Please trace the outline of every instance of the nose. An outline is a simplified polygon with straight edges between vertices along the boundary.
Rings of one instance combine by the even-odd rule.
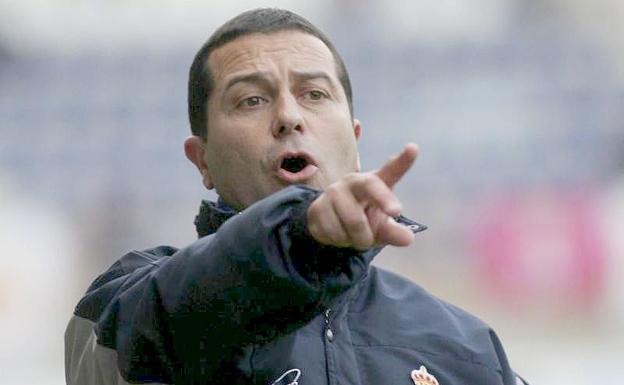
[[[278,137],[290,134],[295,131],[303,132],[303,118],[301,114],[300,107],[295,97],[291,93],[286,93],[278,98],[275,108],[275,120],[273,126],[272,132],[275,137]]]

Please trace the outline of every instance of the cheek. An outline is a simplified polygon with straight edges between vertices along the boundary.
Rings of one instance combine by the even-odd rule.
[[[210,165],[212,168],[213,172],[224,174],[239,174],[252,166],[253,162],[251,161],[252,157],[251,150],[240,145],[241,141],[235,142],[221,142],[212,147],[212,151],[208,154]]]
[[[259,145],[259,138],[246,135],[229,135],[226,137],[222,137],[218,142],[214,142],[210,148],[209,160],[212,172],[219,177],[227,179],[244,175],[253,178],[258,172],[259,160],[262,155],[262,146]]]
[[[210,149],[215,153],[225,156],[241,150],[241,147],[247,144],[249,140],[249,128],[245,125],[235,119],[227,118],[215,119],[209,123],[208,136],[207,140],[210,146]]]
[[[344,156],[351,152],[351,148],[356,146],[357,142],[353,128],[349,121],[344,121],[347,119],[335,119],[337,120],[327,127],[330,129],[325,133],[330,142],[327,144],[332,144],[335,146],[339,146],[344,152]]]
[[[353,131],[346,128],[342,129],[330,130],[325,134],[324,138],[321,138],[326,159],[332,159],[333,165],[333,169],[341,174],[347,172],[351,172],[357,170],[357,143]]]
[[[213,134],[214,142],[220,144],[220,146],[237,147],[250,143],[252,144],[256,143],[264,137],[271,130],[266,127],[270,127],[270,120],[265,113],[258,113],[244,116],[233,114],[221,114],[221,116],[215,119]]]

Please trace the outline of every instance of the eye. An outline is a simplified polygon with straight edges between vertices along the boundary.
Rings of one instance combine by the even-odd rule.
[[[243,99],[239,104],[240,107],[255,107],[267,101],[263,98],[259,96],[254,96]]]
[[[311,100],[320,100],[328,96],[323,92],[319,90],[311,90],[306,93],[306,97],[310,99]]]

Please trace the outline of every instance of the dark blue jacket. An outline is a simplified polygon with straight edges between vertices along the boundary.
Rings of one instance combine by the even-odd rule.
[[[201,238],[184,249],[163,247],[128,253],[94,281],[78,305],[66,332],[66,383],[79,385],[145,383],[175,384],[348,385],[365,384],[446,385],[515,385],[517,380],[508,363],[499,340],[491,329],[471,315],[434,297],[410,281],[369,264],[380,248],[361,253],[352,249],[324,246],[311,239],[306,229],[306,210],[320,192],[295,185],[260,201],[240,213],[210,203],[204,204],[196,222]],[[421,226],[402,217],[398,220],[418,232]]]

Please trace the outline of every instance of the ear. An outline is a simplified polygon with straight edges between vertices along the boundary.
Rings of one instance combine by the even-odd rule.
[[[361,124],[359,120],[357,119],[353,119],[353,124],[354,134],[357,142],[361,135]],[[360,172],[361,170],[361,165],[359,151],[357,153],[357,162],[356,164],[357,170],[355,171]]]
[[[359,140],[361,133],[361,122],[357,119],[354,118],[353,120],[353,124],[354,134],[356,138],[356,140]]]
[[[197,167],[202,177],[202,181],[205,187],[209,190],[215,188],[210,174],[209,169],[205,159],[205,154],[206,150],[204,142],[202,138],[198,136],[190,136],[184,140],[184,149],[186,157]]]

